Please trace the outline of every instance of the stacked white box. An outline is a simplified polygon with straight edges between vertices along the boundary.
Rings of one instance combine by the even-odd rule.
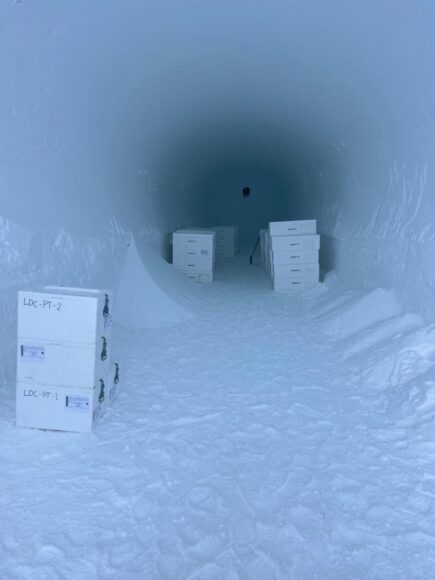
[[[173,265],[187,277],[201,283],[213,281],[213,276],[215,264],[216,233],[212,230],[187,229],[177,230],[173,235]]]
[[[271,240],[269,230],[267,230],[265,236],[264,235],[265,249],[265,269],[268,275],[271,276],[272,260],[272,255]]]
[[[298,264],[286,265],[272,264],[272,275],[275,277],[309,277],[314,276],[318,278],[319,276],[319,264]]]
[[[319,260],[319,250],[310,250],[300,251],[293,249],[291,251],[285,250],[276,250],[273,254],[273,263],[276,265],[305,264],[318,264]]]
[[[18,322],[16,416],[18,426],[58,430],[91,431],[95,421],[103,414],[108,402],[111,365],[112,320],[111,316],[112,296],[110,291],[59,287],[46,287],[36,291],[21,291],[18,295]]]
[[[309,235],[316,234],[316,220],[298,220],[296,221],[290,221],[270,222],[269,227],[270,235],[273,237],[279,236],[298,235]]]
[[[261,259],[261,263],[264,269],[268,275],[271,275],[271,244],[269,230],[267,229],[261,229],[259,233],[260,245]]]
[[[211,228],[216,234],[216,256],[221,257],[233,257],[237,254],[239,249],[238,242],[238,226],[215,226]]]
[[[268,249],[267,244],[266,237],[267,239],[268,230],[266,229],[261,229],[259,233],[260,242],[261,264],[264,270],[267,270],[266,265]]]
[[[269,226],[270,246],[270,259],[271,263],[270,272],[273,282],[273,290],[283,290],[309,287],[319,283],[319,258],[320,236],[316,234],[316,220],[301,220],[299,221],[271,222]]]
[[[189,279],[196,282],[201,283],[209,283],[213,282],[213,273],[212,271],[210,272],[184,272],[184,275]]]
[[[290,256],[290,252],[297,253],[297,252],[318,251],[320,247],[320,236],[315,234],[311,235],[277,236],[271,236],[271,248],[273,252],[279,252],[286,251]]]

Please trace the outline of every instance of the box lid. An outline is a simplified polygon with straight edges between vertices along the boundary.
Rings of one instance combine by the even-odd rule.
[[[187,235],[206,236],[210,236],[214,237],[216,235],[214,231],[213,230],[203,229],[182,229],[174,232],[174,235]]]

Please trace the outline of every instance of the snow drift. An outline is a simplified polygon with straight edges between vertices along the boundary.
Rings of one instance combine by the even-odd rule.
[[[152,328],[164,326],[170,326],[192,318],[195,313],[195,307],[194,296],[198,300],[200,291],[197,285],[184,277],[169,264],[162,259],[146,242],[139,242],[141,250],[139,253],[137,241],[132,236],[128,246],[125,263],[122,270],[121,279],[116,290],[115,321],[125,326],[133,328]]]

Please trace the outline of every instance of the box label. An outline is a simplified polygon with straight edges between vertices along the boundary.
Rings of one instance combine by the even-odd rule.
[[[90,398],[87,396],[80,396],[65,396],[65,405],[68,410],[77,411],[87,411],[90,407]]]
[[[26,397],[31,397],[43,399],[53,399],[58,400],[58,393],[56,392],[40,390],[32,388],[25,388],[23,391],[23,396]]]
[[[21,359],[27,362],[43,363],[45,359],[45,347],[39,346],[25,345],[21,345]]]
[[[28,308],[57,311],[61,311],[63,306],[62,302],[45,299],[40,300],[28,297],[23,297],[23,306]]]

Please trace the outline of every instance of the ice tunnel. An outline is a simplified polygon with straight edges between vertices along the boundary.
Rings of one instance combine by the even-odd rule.
[[[434,576],[434,513],[435,231],[435,34],[435,3],[431,0],[43,0],[0,0],[0,457],[0,577],[5,579],[150,580],[428,579]],[[113,352],[120,356],[122,379],[118,398],[90,433],[69,429],[24,429],[16,422],[17,366],[17,291],[43,285],[112,289],[116,295]],[[269,221],[315,219],[321,239],[322,284],[306,294],[272,292],[259,266],[248,262],[259,232]],[[193,284],[170,265],[170,234],[179,228],[239,225],[241,254],[222,266],[222,277],[212,284]],[[57,382],[41,391],[24,387],[19,396],[57,403]],[[83,412],[90,399],[66,396],[61,413]],[[27,353],[41,376],[45,345],[33,341]],[[102,380],[88,386],[98,410],[106,400]],[[67,389],[79,365],[68,361]],[[102,340],[101,360],[107,360],[107,339]]]
[[[382,2],[378,5],[355,2],[308,2],[202,3],[188,0],[182,7],[169,2],[110,1],[82,4],[47,2],[43,7],[27,2],[2,2],[1,78],[2,82],[0,118],[2,141],[0,173],[1,201],[1,282],[3,290],[48,279],[63,283],[114,283],[124,261],[125,237],[132,234],[164,257],[165,235],[183,225],[238,222],[244,246],[252,248],[258,229],[276,218],[315,216],[321,233],[333,249],[332,266],[346,282],[361,286],[394,288],[403,300],[432,317],[434,205],[432,193],[433,122],[434,83],[428,77],[434,52],[432,25],[434,10],[430,2]],[[251,186],[250,199],[242,199],[242,187]]]

